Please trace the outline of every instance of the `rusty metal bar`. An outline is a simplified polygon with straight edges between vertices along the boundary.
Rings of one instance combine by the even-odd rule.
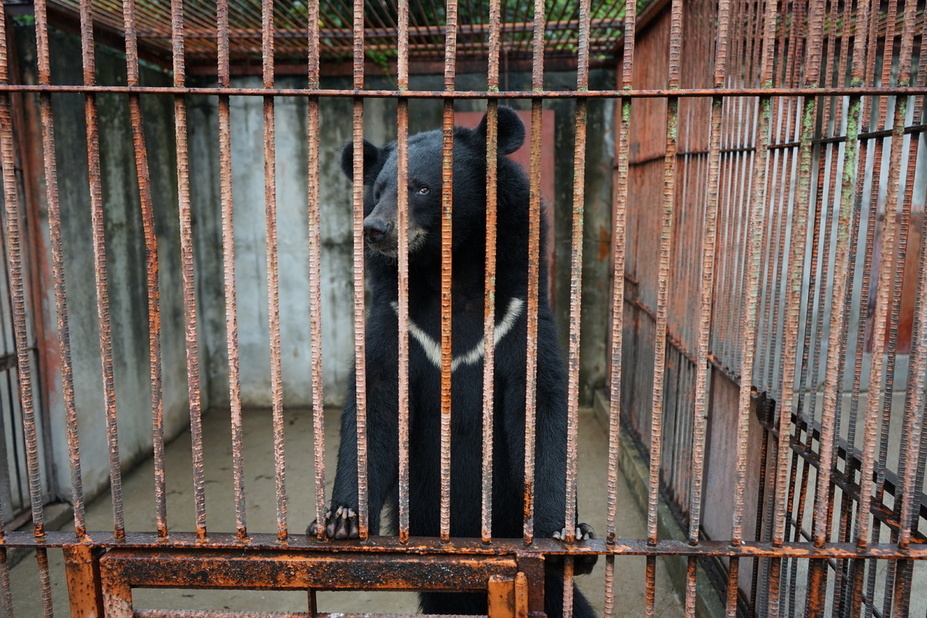
[[[197,327],[195,271],[190,193],[187,109],[184,95],[174,95],[175,136],[179,209],[180,241],[185,335],[188,397],[192,452],[195,522],[197,533],[202,539],[206,537],[206,516],[202,418]],[[174,86],[182,87],[185,82],[183,23],[183,0],[172,0],[171,5]]]
[[[99,559],[102,552],[98,549],[85,544],[68,546],[63,550],[65,564],[67,585],[71,612],[71,616],[85,616],[90,615],[103,616],[103,605],[102,590],[100,586]]]
[[[496,242],[498,179],[498,99],[489,99],[487,103],[486,126],[486,235],[484,291],[484,325],[483,344],[484,354],[483,377],[482,468],[481,535],[484,542],[491,543],[492,497],[494,373]],[[496,92],[499,88],[499,67],[501,47],[500,38],[500,0],[491,0],[489,10],[490,19],[488,89]]]
[[[660,232],[658,276],[651,415],[651,432],[647,530],[647,543],[654,544],[658,541],[657,524],[657,514],[660,498],[660,472],[662,460],[664,390],[666,362],[666,339],[668,323],[668,305],[670,266],[670,254],[672,249],[676,172],[676,156],[679,114],[677,97],[671,95],[667,100],[663,193]],[[672,91],[680,87],[681,40],[682,28],[682,1],[673,0],[671,11],[668,90]],[[656,558],[648,557],[645,576],[645,616],[654,616]]]
[[[860,488],[856,524],[862,548],[867,541],[874,461],[871,454],[868,458],[864,455],[862,468],[860,472]],[[847,201],[853,209],[851,227],[857,234],[857,241],[850,244],[847,273],[847,279],[853,281],[860,225],[860,209],[857,197],[862,188],[862,178],[853,186],[854,179],[848,176],[849,167],[845,166],[843,180],[841,210]],[[862,577],[865,566],[860,560],[852,564],[852,577],[848,577],[848,586],[852,586],[848,599],[850,608],[837,607],[858,617],[862,593]],[[864,79],[866,45],[866,36],[856,36],[851,64],[850,86],[862,84]],[[857,412],[862,355],[857,353],[854,368],[854,384],[851,398],[850,423],[848,444],[852,446],[855,442],[855,434],[857,422]],[[847,136],[859,131],[858,117],[865,108],[858,97],[850,99],[847,117]],[[865,3],[859,3],[856,16],[857,32],[863,33],[869,20],[869,6]],[[856,155],[858,161],[865,163],[867,148],[866,142],[862,142]],[[868,298],[868,268],[863,274],[863,295]],[[850,311],[852,289],[848,287],[845,300],[847,315]],[[876,427],[867,425],[866,434],[875,437]],[[862,332],[857,330],[857,348],[861,350]],[[851,158],[851,148],[848,143],[845,152],[845,162]],[[841,355],[845,358],[847,344],[845,338],[841,347]],[[842,318],[848,322],[849,314]],[[860,315],[860,328],[864,321]],[[874,231],[870,226],[869,235]],[[846,536],[849,541],[849,528]]]
[[[110,319],[104,217],[96,98],[94,93],[85,91],[86,134],[91,205],[91,222],[93,234],[93,247],[99,336],[106,420],[106,431],[109,453],[110,488],[112,493],[114,528],[116,536],[124,535],[125,529],[122,497],[121,468],[119,454],[117,413]],[[95,80],[95,64],[93,42],[93,27],[92,8],[89,0],[81,0],[81,35],[84,85],[93,85]]]
[[[358,517],[359,535],[362,540],[366,540],[369,535],[367,464],[366,363],[364,289],[364,256],[363,223],[364,214],[363,191],[363,99],[356,97],[353,102],[353,238],[354,244],[353,251],[355,380],[356,434],[358,454]],[[358,79],[363,80],[362,73]]]
[[[308,550],[335,555],[354,552],[358,553],[412,555],[437,554],[480,556],[518,555],[530,560],[542,556],[584,556],[597,555],[630,556],[705,556],[751,558],[793,557],[800,559],[828,559],[927,560],[927,543],[912,543],[905,549],[899,548],[897,542],[872,543],[861,549],[854,543],[828,543],[819,549],[809,542],[786,542],[780,547],[771,541],[744,541],[739,547],[732,546],[728,540],[702,540],[698,546],[691,546],[687,540],[660,540],[654,545],[646,539],[617,538],[611,545],[604,539],[589,539],[582,544],[568,545],[554,539],[535,539],[531,548],[526,547],[522,540],[494,539],[493,544],[484,544],[481,539],[459,538],[448,544],[435,537],[412,537],[407,545],[394,536],[375,537],[376,543],[320,543],[312,537],[291,535],[286,544],[280,544],[275,533],[255,533],[241,540],[236,533],[211,533],[205,541],[194,533],[172,531],[170,549],[205,549],[288,553]],[[127,532],[125,537],[117,538],[113,533],[92,533],[86,542],[102,549],[164,549],[165,545],[155,532]],[[36,540],[32,531],[7,531],[0,542],[0,548],[61,548],[77,544],[71,531],[48,531],[40,542]]]
[[[785,384],[782,379],[785,361],[794,357],[782,354],[783,347],[777,342],[782,338],[779,332],[779,319],[784,291],[783,273],[786,269],[785,260],[785,241],[788,224],[787,220],[789,208],[787,201],[787,193],[784,189],[787,171],[790,167],[794,147],[777,155],[778,183],[773,183],[773,191],[777,192],[776,241],[775,259],[771,259],[766,278],[771,282],[776,275],[767,307],[772,304],[772,316],[765,330],[772,333],[768,336],[769,350],[763,357],[774,359],[779,356],[778,369],[774,377],[777,362],[769,362],[767,377],[767,388],[773,389],[775,384]],[[779,28],[778,49],[788,51],[785,62],[780,62],[780,82],[789,85],[794,85],[793,73],[796,62],[795,44],[787,45],[786,39],[797,42],[797,29],[803,15],[804,5],[799,5],[793,13],[789,29]],[[782,582],[781,571],[784,562],[778,558],[769,562],[766,612],[780,612]],[[793,99],[778,102],[778,122],[777,142],[793,137],[795,130],[793,126]],[[779,522],[777,508],[782,500],[782,494],[777,483],[782,463],[788,461],[787,456],[781,451],[781,440],[777,444],[778,457],[772,482],[777,499],[772,510],[769,535],[775,537],[775,529]],[[791,509],[791,495],[786,508]],[[768,319],[769,309],[764,314],[764,319]],[[770,244],[770,256],[773,249]],[[783,536],[789,531],[783,530]]]
[[[828,352],[820,446],[820,465],[817,470],[813,526],[814,544],[820,547],[829,539],[832,518],[828,511],[833,502],[831,493],[832,469],[834,465],[834,441],[836,430],[836,413],[840,374],[839,367],[843,360],[840,356],[840,344],[845,326],[843,313],[837,304],[843,301],[849,239],[850,207],[848,200],[843,200],[839,214],[837,243],[835,257],[835,272],[833,296],[835,303],[832,310],[828,346]],[[807,594],[807,606],[809,615],[824,615],[828,565],[822,561],[809,564],[809,584]],[[818,40],[823,34],[823,14],[813,14],[809,61],[812,70],[820,61]],[[854,172],[854,169],[850,168],[844,171],[848,180]],[[813,73],[809,76],[813,82],[817,81],[818,75]],[[823,306],[819,309],[823,314]]]
[[[885,212],[882,231],[882,260],[880,265],[875,312],[872,329],[872,358],[881,360],[871,363],[867,400],[864,451],[869,460],[874,459],[875,439],[878,417],[878,407],[883,398],[879,452],[878,477],[876,481],[876,497],[881,502],[882,492],[881,488],[886,457],[891,407],[891,393],[894,375],[895,342],[897,338],[897,300],[893,301],[891,311],[888,306],[888,296],[892,291],[892,267],[897,255],[903,255],[906,231],[902,229],[897,248],[895,234],[899,171],[902,143],[898,128],[905,125],[906,98],[897,98],[891,147]],[[902,33],[902,55],[899,79],[906,81],[910,70],[910,28],[906,12],[906,26]],[[889,47],[894,37],[893,24],[886,37],[882,74],[883,83],[887,83],[891,76],[892,55]],[[894,574],[891,565],[887,574],[884,602],[885,612],[890,610],[892,598],[891,591]],[[867,587],[868,597],[874,599],[875,569],[871,567]],[[887,318],[892,320],[888,342],[888,358],[884,370],[882,360],[885,351]],[[880,102],[879,126],[884,126],[888,104],[884,99]],[[868,530],[868,518],[861,517],[859,524],[860,536]],[[871,261],[872,247],[867,238],[867,273]],[[870,530],[873,541],[877,538],[879,528],[878,524]],[[854,606],[860,595],[857,582],[854,586]],[[876,207],[872,204],[873,211],[869,222],[873,227]],[[877,145],[877,156],[881,154],[881,140]],[[908,205],[902,213],[902,227],[907,211]],[[880,170],[880,156],[874,169]],[[871,476],[863,480],[868,486]],[[873,171],[874,178],[880,175]],[[896,540],[897,536],[893,534],[891,539]],[[864,471],[867,463],[864,457]],[[878,190],[874,186],[873,195]]]
[[[922,420],[923,394],[916,391],[918,379],[923,386],[923,379],[917,376],[924,362],[921,356],[925,352],[915,337],[919,337],[924,324],[912,324],[910,364],[904,406],[904,435],[911,438],[902,442],[899,459],[900,473],[904,478],[904,491],[900,505],[897,500],[893,508],[901,523],[900,535],[893,535],[893,540],[906,545],[911,541],[912,527],[917,530],[918,509],[913,504],[919,501],[916,487],[923,487],[924,470],[927,463],[924,456],[927,448]],[[908,152],[908,163],[901,211],[898,258],[895,271],[889,348],[893,351],[897,339],[902,309],[902,290],[905,274],[907,253],[918,146],[917,140],[910,140]],[[909,613],[913,570],[913,564],[907,561],[899,561],[896,568],[898,572],[894,581],[894,603],[899,613]],[[914,25],[906,20],[902,38],[899,83],[908,83],[910,79],[910,49],[904,46],[908,43],[908,28]],[[923,113],[923,99],[915,98],[913,108],[913,118],[920,118]],[[921,62],[916,80],[922,84],[927,77],[927,71]],[[923,58],[927,49],[927,41],[922,35],[919,57]],[[924,299],[923,294],[916,299],[912,314],[917,311],[918,300]],[[890,353],[889,360],[892,370],[894,358]],[[925,254],[920,252],[922,263]],[[918,478],[921,485],[917,486]]]
[[[263,98],[264,161],[267,283],[272,406],[273,426],[277,527],[278,537],[283,541],[287,536],[287,504],[285,474],[285,456],[282,363],[281,358],[277,222],[275,160],[275,116],[274,97],[269,95]],[[273,0],[262,0],[262,32],[263,84],[265,88],[274,88]]]
[[[825,187],[829,190],[836,185],[836,152],[832,143],[822,147],[812,164],[817,171],[817,182],[810,196],[814,205],[812,232],[808,290],[806,295],[804,337],[801,357],[802,361],[798,387],[800,393],[797,408],[799,414],[815,419],[817,410],[817,398],[813,392],[820,373],[821,341],[824,336],[824,307],[827,301],[827,282],[830,253],[827,249],[832,235],[834,219],[824,205]],[[826,97],[820,104],[820,133],[827,136],[832,121],[837,134],[841,119],[840,111],[834,113],[835,99]],[[821,80],[825,83],[833,72],[835,37],[827,35],[823,55],[826,61]],[[821,17],[829,23],[834,23],[836,6],[831,2],[828,15]],[[832,421],[836,424],[838,406],[832,409]],[[831,160],[830,175],[827,174],[827,160]],[[819,309],[815,313],[815,301]]]
[[[783,97],[866,96],[927,96],[927,86],[890,87],[862,86],[857,88],[845,87],[824,87],[814,88],[798,87],[774,87],[765,91],[759,88],[680,88],[676,90],[660,89],[631,89],[627,90],[589,89],[583,96],[588,99],[642,98],[661,99],[669,97],[690,98],[747,98],[761,96]],[[183,95],[305,97],[316,96],[331,98],[356,96],[359,89],[318,89],[311,93],[304,89],[274,88],[142,86],[85,85],[0,84],[0,92],[32,92],[79,93],[150,94]],[[365,98],[426,99],[442,98],[466,100],[483,99],[501,95],[487,90],[409,90],[405,91],[371,89],[362,91]],[[538,89],[529,91],[507,90],[500,98],[520,100],[537,98],[552,99],[572,99],[577,95],[572,91]]]
[[[708,178],[702,232],[702,249],[700,304],[698,323],[698,349],[694,393],[691,480],[688,541],[692,544],[698,544],[700,539],[702,490],[705,450],[705,437],[707,426],[710,363],[708,359],[711,331],[716,252],[717,224],[719,201],[719,187],[721,160],[721,141],[724,100],[716,97],[712,103],[710,134],[710,147]],[[720,87],[724,86],[727,70],[727,57],[729,42],[731,9],[729,0],[721,0],[718,6],[715,58],[714,85]],[[687,569],[685,607],[687,616],[695,616],[696,606],[697,561],[690,557]],[[741,494],[735,493],[735,500],[742,501]],[[749,399],[746,410],[749,416]]]
[[[526,545],[532,544],[534,537],[534,511],[537,377],[537,346],[540,260],[545,258],[540,253],[541,218],[542,214],[541,190],[542,106],[543,100],[535,97],[531,102],[531,120],[529,180],[529,230],[527,260],[526,369],[526,383],[524,489],[524,516],[523,537]],[[543,28],[545,7],[543,0],[534,0],[535,29],[533,38],[532,73],[532,89],[543,90],[544,74],[543,58],[544,44]]]
[[[326,509],[325,480],[325,456],[323,371],[321,285],[321,265],[322,261],[320,221],[320,121],[319,98],[313,95],[307,102],[307,201],[309,236],[309,314],[311,345],[310,358],[312,377],[313,441],[315,475],[316,521],[324,521]],[[307,89],[313,91],[319,88],[320,76],[319,3],[310,3],[308,14],[309,33],[308,44],[308,74]],[[326,526],[317,526],[317,539],[323,540],[326,533]]]
[[[10,95],[0,97],[0,158],[2,162],[2,178],[4,209],[4,225],[7,266],[9,275],[9,289],[17,363],[17,387],[23,418],[29,491],[33,528],[33,537],[38,544],[45,538],[44,505],[38,451],[39,446],[33,385],[32,360],[29,345],[24,275],[23,225],[16,171],[16,156],[12,125]],[[47,553],[43,547],[36,547],[36,557],[42,606],[45,615],[52,615],[51,585]],[[9,73],[5,16],[0,15],[0,81],[9,82]],[[9,572],[4,551],[0,568],[0,588],[3,608],[11,605]]]
[[[454,117],[453,99],[444,98],[443,103],[442,186],[441,267],[441,473],[440,536],[444,542],[450,541],[450,464],[452,399],[451,395],[452,363],[452,319],[453,307],[451,294],[452,280],[452,232]],[[457,0],[447,0],[446,21],[447,26],[444,77],[445,91],[454,90],[456,73],[457,13]]]
[[[163,400],[161,350],[161,322],[158,249],[148,163],[147,147],[144,134],[140,95],[134,93],[129,96],[129,108],[131,121],[146,259],[146,284],[147,290],[150,386],[153,444],[153,458],[156,511],[156,526],[160,535],[166,538],[168,533],[164,463]],[[124,0],[123,5],[125,30],[127,86],[139,86],[139,65],[134,0]]]
[[[581,96],[589,87],[589,34],[590,0],[580,0],[578,9],[580,22],[577,80],[577,94],[575,113],[573,173],[571,263],[567,416],[564,533],[563,541],[568,544],[574,543],[577,518],[577,445],[579,402],[579,381],[584,223],[587,120],[587,100]],[[572,558],[567,557],[564,564],[563,593],[563,609],[565,618],[572,616],[574,589],[574,566]]]
[[[619,123],[614,181],[614,201],[613,208],[614,226],[612,256],[613,263],[612,318],[610,344],[611,372],[610,379],[608,469],[607,486],[606,540],[610,545],[616,541],[618,466],[620,439],[621,393],[623,345],[626,241],[627,237],[627,205],[629,189],[628,179],[629,175],[631,98],[621,98],[620,103],[621,115]],[[636,0],[627,0],[625,7],[625,30],[622,75],[618,85],[622,90],[632,88],[633,64],[636,30]],[[606,618],[610,618],[615,615],[615,586],[614,560],[609,558],[606,562],[604,611]]]
[[[72,504],[74,515],[74,531],[76,539],[81,539],[86,533],[85,513],[81,471],[77,413],[76,409],[64,264],[60,209],[55,152],[54,125],[50,93],[46,92],[39,95],[46,199],[49,223],[49,232],[55,295],[59,359],[61,371],[61,389],[66,421]],[[37,61],[39,81],[42,85],[50,85],[51,79],[46,0],[38,0],[35,4]]]
[[[257,589],[356,589],[367,585],[386,590],[431,590],[468,591],[485,590],[490,575],[504,575],[514,579],[517,572],[515,556],[483,556],[478,559],[463,559],[452,554],[391,556],[387,557],[354,552],[335,559],[310,552],[266,552],[260,561],[234,550],[211,550],[193,551],[164,548],[143,550],[111,550],[100,559],[105,592],[117,585],[173,588],[179,579],[187,579],[201,573],[209,573],[209,581],[200,584],[216,588]],[[426,577],[436,566],[442,571],[443,577]]]
[[[845,377],[851,314],[853,284],[844,285],[844,297],[833,296],[833,303],[840,303],[838,308],[843,314],[843,329],[840,337],[836,384],[843,386]],[[839,147],[835,145],[830,147],[830,160],[831,170],[829,185],[831,191],[840,191],[840,209],[844,208],[842,200],[849,199],[847,194],[853,195],[852,172],[848,178],[846,172],[842,183],[838,185]],[[850,563],[842,560],[835,569],[835,593],[834,612],[841,615],[846,613],[845,605],[849,581],[847,575]],[[840,495],[840,512],[836,539],[846,542],[850,540],[851,534],[849,526],[854,504],[845,491]],[[851,116],[846,119],[846,132],[852,130],[858,136],[859,129],[858,116],[862,108],[858,98],[847,100],[847,109]],[[842,99],[833,98],[830,103],[834,112],[834,135],[838,135],[844,122]],[[848,244],[845,269],[841,274],[851,283],[855,274],[852,264],[856,257],[856,252]],[[850,52],[850,37],[842,37],[839,53],[841,59],[850,58],[849,68],[852,74],[854,57]],[[852,237],[856,229],[853,204],[851,200],[846,207],[849,214],[847,221],[847,236]],[[835,427],[840,428],[844,421],[844,409],[842,398],[837,397],[835,411]],[[845,6],[842,13],[837,14],[838,7],[832,7],[830,20],[842,19],[849,24],[851,7]],[[845,163],[852,159],[853,165],[857,164],[858,144],[854,144],[845,154]],[[841,85],[841,77],[833,73],[833,63],[829,61],[825,76],[833,76],[833,85]],[[824,315],[824,290],[822,286],[819,317],[817,329],[821,331]],[[835,41],[829,40],[828,58],[834,53]],[[835,264],[835,274],[842,267],[838,260]],[[845,72],[846,60],[837,66]],[[819,182],[819,195],[823,189]]]
[[[924,463],[923,420],[927,366],[927,348],[924,338],[927,288],[924,284],[927,256],[922,241],[918,271],[918,281],[911,337],[911,348],[904,406],[903,440],[899,461],[902,468],[899,472],[902,478],[900,509],[896,500],[894,512],[899,513],[900,533],[896,538],[900,548],[909,546],[912,539],[912,527],[916,532],[919,510],[915,506],[918,490],[923,487]],[[917,140],[911,139],[908,155],[908,166],[902,203],[898,255],[894,276],[890,345],[894,346],[897,337],[901,306],[902,282],[904,278],[908,236],[911,220],[912,197],[918,148]],[[914,10],[906,4],[899,63],[898,84],[910,83],[914,31]],[[909,613],[910,607],[912,564],[900,561],[897,565],[899,572],[894,583],[894,603],[899,613]],[[907,99],[900,98],[896,100],[896,119],[907,110]],[[921,117],[924,103],[918,98],[914,103],[914,118]],[[904,140],[901,136],[893,136],[893,152],[896,140],[901,151]],[[920,51],[922,59],[927,43],[922,35]],[[918,79],[925,75],[923,61],[919,69]],[[886,209],[894,204],[887,200]],[[922,485],[915,486],[919,478]]]
[[[193,609],[136,609],[131,616],[135,618],[362,618],[373,615],[382,618],[411,618],[415,616],[431,616],[431,618],[437,618],[437,615],[421,614],[350,614],[342,612],[279,612],[257,611],[228,611]],[[466,614],[461,615],[453,614],[439,614],[443,616],[450,616],[454,618],[465,618]]]
[[[890,324],[887,331],[886,354],[884,373],[884,389],[887,394],[894,390],[894,377],[897,337],[897,316],[898,306],[895,286],[891,294],[892,302],[889,315]],[[880,437],[879,454],[880,461],[879,470],[887,469],[888,444],[890,432],[892,400],[891,395],[883,399],[882,410],[882,432]],[[890,562],[887,568],[884,583],[883,614],[887,615],[894,610],[899,613],[900,606],[892,607],[896,597],[892,592],[897,588],[896,571],[897,562]],[[883,51],[883,80],[889,81],[895,64],[894,55],[895,36],[885,36]],[[897,247],[895,251],[888,254],[890,259],[900,258],[904,250],[907,232],[904,223],[907,213],[906,209],[902,209],[901,219],[898,229]],[[902,442],[899,459],[903,466],[906,459],[906,443]],[[897,542],[899,536],[893,532],[890,537],[892,541]],[[890,183],[887,193],[895,186]],[[892,140],[892,150],[894,149],[896,140]],[[892,126],[894,137],[895,121]],[[896,106],[903,103],[896,101]]]
[[[884,468],[889,418],[877,417],[877,410],[874,406],[871,415],[867,405],[865,424],[867,433],[864,437],[864,458],[868,452],[871,460],[875,460],[875,437],[879,435],[879,458],[875,488],[876,499],[881,503],[883,495]],[[870,201],[860,301],[860,315],[868,315],[875,231],[879,208]],[[876,58],[878,51],[878,13],[873,10],[870,17],[865,78],[867,83],[875,82]],[[851,413],[855,422],[859,400],[865,328],[864,320],[860,320],[858,331],[854,370],[854,384],[851,405]],[[861,587],[862,570],[854,583],[854,608],[865,600],[872,606],[875,600],[876,570],[871,563],[864,593]],[[882,167],[884,140],[877,139],[874,147],[871,195],[878,195],[882,179]],[[889,83],[891,72],[892,54],[883,52],[883,58],[881,78],[882,83]],[[888,101],[883,96],[879,102],[877,127],[886,127]],[[860,518],[860,524],[866,525],[873,543],[880,539],[880,526],[877,519],[872,529],[868,528],[868,513]],[[885,37],[885,45],[894,44],[895,22],[889,22]],[[861,200],[864,193],[864,180],[861,176],[857,188],[857,199]],[[872,105],[867,97],[864,104],[864,117],[870,118]],[[888,7],[893,13],[897,11],[897,3],[890,2]],[[852,424],[850,435],[855,438],[855,423]],[[866,443],[866,437],[871,437],[871,441]],[[871,394],[867,392],[867,404]]]
[[[790,359],[797,359],[797,326],[800,308],[800,296],[807,232],[809,200],[810,196],[811,141],[814,130],[814,116],[816,109],[816,98],[810,97],[803,101],[801,120],[801,147],[799,153],[799,183],[793,209],[791,227],[794,236],[790,239],[788,263],[788,284],[786,288],[786,309],[782,373],[780,391],[782,400],[780,412],[779,435],[780,445],[776,487],[778,496],[784,496],[788,466],[787,458],[788,452],[786,440],[789,433],[794,396],[794,382],[795,368]],[[815,84],[818,78],[820,54],[813,49],[819,40],[813,37],[809,44],[809,55],[805,68],[805,82]],[[776,505],[775,528],[773,538],[775,543],[781,543],[785,534],[785,505],[780,499]],[[822,2],[816,0],[811,11],[812,22],[819,26],[813,30],[820,36],[822,32]]]
[[[527,594],[520,595],[520,602],[516,602],[516,590],[515,579],[497,575],[491,575],[488,582],[488,605],[487,616],[513,618],[517,615],[528,616]],[[519,573],[524,593],[527,591],[527,581],[523,573]],[[516,604],[521,605],[516,608]]]
[[[409,212],[408,187],[408,101],[400,98],[397,102],[397,226],[398,282],[398,417],[399,451],[398,473],[399,479],[399,538],[408,543],[410,535],[409,527],[410,447],[409,441],[410,421],[409,386],[409,310],[408,237],[407,233]],[[398,67],[398,87],[402,90],[409,90],[408,58],[409,50],[408,24],[409,5],[407,0],[399,2],[399,24],[402,35],[399,40]]]
[[[571,544],[575,539],[577,470],[576,465],[579,398],[579,370],[583,244],[583,222],[585,195],[585,168],[587,113],[587,102],[581,95],[588,87],[588,36],[589,0],[582,0],[579,4],[581,28],[581,39],[586,41],[579,48],[580,67],[577,77],[577,90],[580,94],[576,100],[575,119],[572,213],[570,311],[569,328],[568,402],[565,530],[564,541]]]
[[[222,234],[226,332],[229,374],[234,494],[237,534],[240,539],[247,538],[246,505],[244,482],[243,432],[240,387],[239,355],[235,274],[234,211],[232,189],[230,100],[227,92],[219,95],[219,128],[220,198],[222,210]],[[228,0],[218,0],[217,9],[219,87],[227,88],[230,82],[228,44],[229,12]]]
[[[363,128],[364,116],[363,99],[356,95],[353,100],[353,242],[355,369],[356,435],[358,455],[358,517],[359,537],[366,541],[369,534],[367,424],[365,318],[364,295],[365,285],[363,221],[364,217],[363,164]],[[356,90],[364,90],[364,0],[353,0],[353,24],[354,34],[353,57],[354,62],[353,85]]]
[[[769,97],[762,97],[759,103],[760,109],[756,137],[756,154],[754,162],[749,213],[750,217],[746,280],[744,287],[744,317],[742,334],[741,375],[738,405],[738,431],[740,436],[746,435],[749,424],[757,347],[760,271],[764,233],[766,229],[766,181],[772,102]],[[767,0],[764,4],[762,52],[760,70],[760,83],[764,86],[771,86],[773,82],[774,41],[777,4],[774,0]],[[747,467],[746,440],[738,440],[735,489],[735,500],[732,524],[732,544],[740,544],[743,540],[743,517]],[[729,579],[729,600],[732,594],[731,588],[736,589],[736,578]],[[737,609],[729,604],[727,610],[729,614]]]

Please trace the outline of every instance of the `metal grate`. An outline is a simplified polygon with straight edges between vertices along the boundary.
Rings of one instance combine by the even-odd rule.
[[[406,46],[410,60],[443,62],[448,33],[447,25],[451,10],[439,2],[422,2],[411,5],[402,28],[396,3],[364,1],[364,55],[376,63],[396,66],[400,41]],[[309,36],[317,37],[320,58],[327,63],[352,60],[355,38],[352,3],[338,0],[314,7],[308,2],[277,3],[268,17],[275,46],[275,62],[305,63]],[[508,59],[531,58],[536,24],[532,3],[500,2],[495,31],[488,4],[470,0],[453,7],[457,57],[486,59],[491,49],[491,33],[499,38],[500,51]],[[214,69],[219,50],[217,3],[193,1],[184,3],[183,34],[186,61],[197,71],[208,65]],[[264,18],[259,2],[235,1],[228,5],[228,52],[232,63],[260,62],[263,56]],[[580,44],[580,24],[578,3],[548,0],[543,8],[544,53],[548,59],[562,58],[575,60]],[[588,44],[592,60],[613,61],[619,51],[624,22],[624,4],[605,1],[591,2],[588,24]],[[139,45],[145,47],[156,56],[169,54],[172,46],[170,3],[139,2],[135,8],[134,29]],[[121,3],[109,0],[92,2],[92,12],[99,27],[121,34],[126,28]],[[52,0],[49,7],[78,14],[81,4],[78,0]],[[310,23],[319,24],[317,29],[307,28]]]
[[[657,557],[686,557],[685,610],[695,615],[699,576],[713,576],[728,614],[907,614],[924,565],[927,359],[927,236],[924,232],[923,96],[927,93],[927,50],[923,2],[698,2],[651,5],[644,21],[635,2],[491,3],[485,16],[467,2],[432,5],[237,3],[55,2],[78,10],[83,73],[81,85],[53,84],[48,4],[35,1],[38,83],[12,83],[7,32],[0,31],[0,122],[7,254],[33,531],[1,531],[0,601],[6,614],[14,611],[6,552],[16,546],[36,550],[44,612],[53,612],[48,548],[64,548],[72,609],[131,616],[133,587],[204,586],[271,589],[345,587],[481,590],[507,600],[491,613],[542,613],[544,559],[564,557],[564,597],[570,607],[575,557],[605,555],[605,615],[617,615],[615,563],[630,555],[647,558],[641,590],[647,615],[655,614]],[[450,526],[451,356],[451,204],[454,103],[484,98],[492,120],[501,101],[526,101],[532,112],[526,418],[524,538],[497,539],[491,530],[496,220],[495,130],[488,133],[481,539],[452,539]],[[368,450],[362,173],[365,106],[371,98],[396,99],[400,185],[408,163],[409,103],[417,98],[442,101],[443,132],[440,537],[409,536],[409,269],[406,239],[401,235],[398,253],[399,537],[371,536],[366,467]],[[281,344],[276,115],[282,102],[298,97],[307,101],[307,210],[316,518],[326,513],[322,366],[320,196],[320,101],[350,97],[353,132],[353,287],[360,543],[341,544],[290,534]],[[617,107],[613,215],[608,225],[612,267],[608,483],[605,538],[576,544],[570,524],[564,542],[536,538],[533,519],[539,250],[541,227],[540,131],[543,105],[555,99],[575,100],[570,238],[569,373],[565,523],[575,521],[587,158],[591,101],[612,101]],[[125,521],[111,304],[112,280],[101,164],[100,96],[127,96],[145,261],[143,272],[155,484],[155,529],[130,530]],[[267,290],[276,530],[256,532],[247,523],[233,192],[233,97],[261,97]],[[83,505],[80,412],[76,403],[68,305],[78,283],[67,278],[58,167],[53,94],[80,94],[85,113],[94,291],[113,514],[112,532],[87,531]],[[17,183],[11,105],[25,95],[38,96],[58,350],[60,373],[74,509],[74,531],[46,531],[36,403],[25,299],[23,208]],[[198,304],[188,136],[190,96],[217,96],[219,201],[235,530],[207,531]],[[176,532],[166,507],[161,261],[143,99],[171,95],[176,163],[184,347],[195,488],[194,532]],[[648,460],[646,539],[617,539],[617,487],[623,431],[636,438]],[[95,25],[124,37],[126,85],[97,84]],[[502,60],[510,55],[531,59],[530,90],[501,90]],[[139,52],[171,59],[172,86],[142,86]],[[440,60],[444,88],[412,90],[409,76],[412,59]],[[486,90],[457,90],[458,63],[471,56],[487,59]],[[546,87],[544,69],[560,55],[575,59],[575,89]],[[368,89],[365,65],[374,60],[395,64],[395,89]],[[348,57],[352,84],[339,89],[320,87],[324,65]],[[278,88],[279,61],[306,64],[306,88]],[[685,526],[682,540],[660,532],[659,504],[666,498]],[[261,87],[232,87],[234,67],[261,60]],[[619,77],[613,89],[591,88],[589,68],[612,62]],[[215,63],[216,86],[192,85],[187,69]],[[404,230],[409,204],[399,202],[399,228]]]

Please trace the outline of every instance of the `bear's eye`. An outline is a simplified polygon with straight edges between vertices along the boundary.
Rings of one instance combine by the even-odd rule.
[[[415,192],[419,195],[427,195],[431,192],[430,191],[429,187],[425,186],[420,186]]]

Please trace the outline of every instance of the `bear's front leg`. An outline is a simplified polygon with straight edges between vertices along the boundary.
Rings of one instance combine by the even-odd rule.
[[[397,414],[398,396],[396,389],[395,362],[389,363],[383,358],[374,359],[368,353],[367,406],[366,432],[367,440],[367,499],[370,534],[378,534],[380,513],[392,487],[398,482],[398,425]],[[325,533],[328,538],[338,540],[359,538],[361,525],[359,512],[357,423],[355,381],[352,373],[348,389],[348,402],[342,411],[338,460],[331,506],[325,517]],[[314,521],[307,527],[306,536],[315,537],[319,530],[319,521]]]

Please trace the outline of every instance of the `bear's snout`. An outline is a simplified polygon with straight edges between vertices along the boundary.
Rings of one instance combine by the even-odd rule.
[[[367,216],[364,220],[364,233],[366,241],[371,244],[375,245],[383,243],[388,237],[393,228],[393,223],[389,221],[376,217]]]

